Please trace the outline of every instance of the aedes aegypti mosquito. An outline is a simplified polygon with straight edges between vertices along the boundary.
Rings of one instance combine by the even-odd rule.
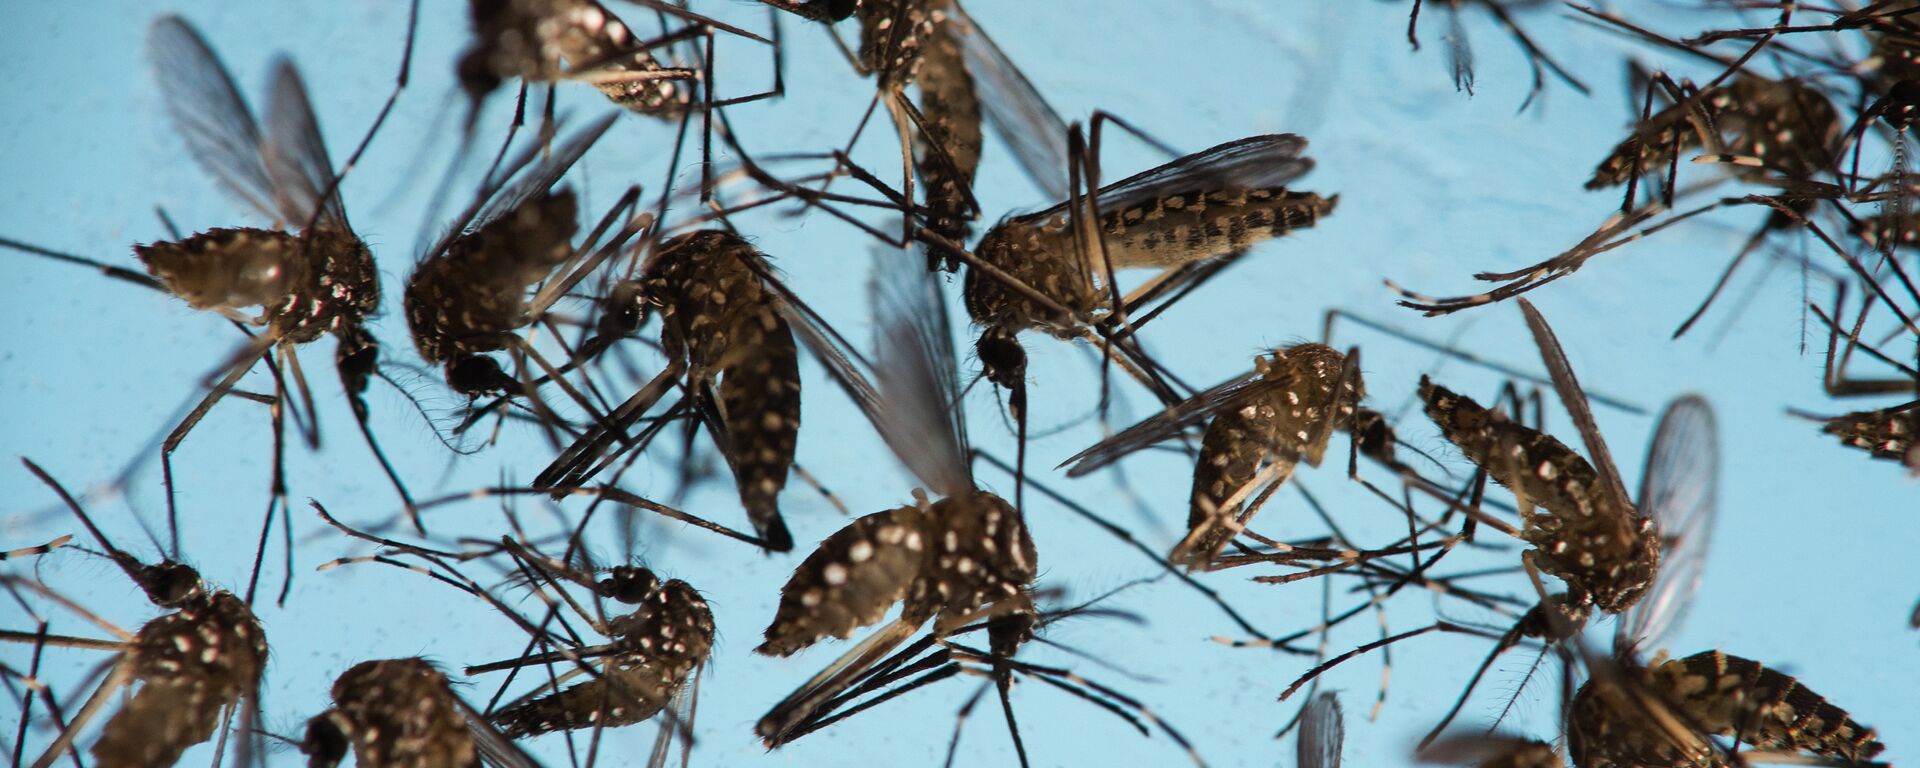
[[[123,687],[139,686],[107,723],[90,749],[96,764],[105,768],[131,768],[173,765],[185,750],[220,735],[223,748],[226,738],[224,727],[236,710],[240,712],[239,750],[243,757],[258,756],[252,729],[258,726],[258,693],[268,653],[264,630],[246,603],[231,592],[206,585],[196,570],[171,558],[150,566],[112,544],[67,490],[31,460],[21,459],[26,468],[59,496],[104,552],[158,607],[171,612],[144,623],[136,632],[127,632],[38,584],[18,577],[0,577],[5,582],[37,591],[117,637],[116,641],[10,631],[0,632],[0,639],[112,651],[114,655],[101,665],[106,675],[66,724],[52,745],[33,763],[34,768],[47,768],[74,746],[78,736]]]

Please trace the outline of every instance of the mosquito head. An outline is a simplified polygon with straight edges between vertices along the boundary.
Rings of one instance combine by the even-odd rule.
[[[603,311],[596,328],[599,335],[609,340],[633,335],[649,318],[649,308],[643,283],[638,280],[622,280],[614,285],[603,302]]]
[[[1013,333],[997,326],[990,326],[982,334],[976,344],[976,353],[982,365],[984,375],[997,385],[1010,390],[1018,390],[1025,380],[1026,354]]]
[[[461,355],[448,362],[445,367],[447,382],[453,390],[472,397],[479,397],[502,392],[511,392],[517,388],[517,382],[505,373],[496,360],[484,355]]]
[[[1019,594],[1008,602],[1012,606],[987,621],[987,628],[990,650],[997,657],[1012,657],[1020,647],[1033,638],[1040,617],[1032,602],[1031,589],[1022,584]]]
[[[491,64],[487,49],[482,46],[475,46],[463,56],[457,66],[457,74],[463,89],[468,96],[470,105],[467,123],[470,131],[473,122],[478,116],[480,106],[488,96],[501,86],[503,80]],[[504,4],[496,0],[475,0],[475,15],[480,15],[480,6]]]
[[[338,342],[336,349],[336,367],[342,379],[352,393],[364,393],[373,374],[377,368],[380,348],[379,342],[358,323],[351,323],[343,326],[337,334]]]
[[[131,571],[140,586],[155,605],[169,609],[178,609],[204,593],[204,584],[198,572],[190,566],[170,561],[165,561],[153,566],[136,566],[137,570]]]
[[[661,590],[661,584],[656,575],[646,568],[633,566],[617,566],[610,570],[609,576],[598,583],[598,591],[600,595],[631,605],[638,605]]]
[[[1397,439],[1392,426],[1385,415],[1378,411],[1370,408],[1356,408],[1353,416],[1352,431],[1359,444],[1359,452],[1369,457],[1390,465],[1396,461],[1395,450]]]
[[[1906,131],[1911,125],[1916,116],[1920,116],[1920,80],[1904,79],[1893,84],[1886,95],[1871,110],[1897,131]]]
[[[305,735],[298,746],[301,752],[308,755],[308,768],[333,768],[343,761],[350,746],[349,739],[335,719],[337,712],[330,711],[314,717],[308,721]]]

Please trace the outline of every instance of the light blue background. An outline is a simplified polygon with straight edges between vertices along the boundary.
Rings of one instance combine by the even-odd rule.
[[[1578,187],[1627,125],[1621,42],[1544,11],[1524,18],[1596,91],[1589,99],[1555,83],[1541,110],[1515,116],[1527,79],[1516,49],[1483,12],[1465,14],[1480,66],[1479,95],[1456,94],[1443,69],[1444,11],[1423,13],[1423,51],[1408,51],[1404,3],[976,1],[969,10],[1067,117],[1110,109],[1188,151],[1263,131],[1304,133],[1320,166],[1299,187],[1342,196],[1338,212],[1314,229],[1266,246],[1149,329],[1160,360],[1201,386],[1245,370],[1256,352],[1320,335],[1320,312],[1342,306],[1536,371],[1539,364],[1516,309],[1504,305],[1431,321],[1393,306],[1381,278],[1439,295],[1476,291],[1470,273],[1530,264],[1579,240],[1619,201]],[[1587,385],[1649,408],[1690,390],[1713,400],[1726,449],[1720,524],[1695,609],[1671,647],[1680,655],[1716,647],[1785,670],[1881,730],[1892,762],[1912,762],[1920,723],[1920,666],[1906,618],[1916,598],[1915,485],[1894,466],[1841,448],[1783,410],[1789,405],[1835,413],[1890,403],[1828,403],[1819,390],[1821,336],[1803,354],[1798,275],[1777,268],[1737,319],[1726,301],[1685,341],[1666,341],[1758,217],[1738,211],[1599,257],[1577,275],[1535,294]],[[150,210],[162,204],[185,229],[260,223],[214,189],[164,117],[143,52],[146,26],[162,9],[182,12],[207,35],[257,107],[273,53],[291,53],[306,76],[336,162],[342,161],[386,95],[399,54],[405,3],[11,2],[1,25],[0,234],[136,267],[128,245],[165,236]],[[77,490],[106,481],[198,392],[196,384],[239,343],[224,321],[172,299],[62,265],[9,253],[0,287],[0,453],[31,456]],[[356,661],[422,653],[453,667],[515,654],[525,638],[475,601],[425,579],[385,569],[310,572],[319,561],[364,550],[323,529],[302,503],[312,496],[349,520],[378,522],[398,506],[355,434],[331,368],[330,340],[303,351],[329,442],[319,455],[297,447],[288,456],[300,566],[288,608],[262,607],[272,646],[266,725],[288,735],[322,707],[331,679]],[[946,682],[767,755],[750,735],[765,709],[840,652],[830,645],[781,661],[750,654],[797,556],[766,558],[723,540],[650,525],[640,546],[655,569],[690,581],[711,597],[721,633],[700,704],[698,765],[936,764],[945,750],[953,714],[975,683]],[[1036,644],[1025,658],[1067,665],[1137,696],[1186,733],[1215,765],[1290,765],[1292,745],[1270,739],[1295,706],[1273,699],[1308,661],[1208,642],[1234,627],[1189,591],[1165,582],[1124,592],[1109,605],[1146,616],[1148,626],[1092,619],[1058,625],[1047,635],[1149,679],[1135,680]],[[391,359],[412,360],[398,306],[426,196],[449,154],[460,101],[450,70],[467,33],[465,3],[427,0],[412,84],[393,121],[343,188],[349,214],[381,265],[386,309],[376,328]],[[229,400],[176,453],[187,557],[220,584],[243,585],[268,481],[266,409]],[[1455,696],[1487,646],[1469,637],[1415,640],[1395,653],[1391,695],[1377,723],[1364,719],[1381,672],[1376,659],[1350,663],[1326,680],[1346,693],[1349,765],[1396,765]],[[837,146],[868,97],[817,29],[788,20],[788,99],[729,111],[760,154]],[[748,215],[737,220],[823,314],[864,344],[869,246],[835,221]],[[905,502],[913,482],[810,362],[800,459],[859,514]],[[1070,483],[1043,469],[1099,438],[1086,421],[1032,445],[1036,475],[1138,531],[1158,550],[1170,546],[1184,516],[1190,465],[1176,454],[1149,452],[1127,464],[1138,505],[1103,477]],[[382,437],[420,497],[534,474],[552,455],[533,429],[509,426],[498,449],[456,463],[392,389],[377,384],[371,399]],[[1030,753],[1039,765],[1178,764],[1180,752],[1044,685],[1015,689]],[[1409,404],[1419,372],[1439,365],[1446,384],[1490,397],[1498,378],[1346,325],[1335,343],[1364,345],[1368,391],[1412,445],[1464,465]],[[1083,599],[1155,570],[1079,519],[1028,494],[1044,585]],[[571,179],[590,211],[608,205],[630,181],[658,189],[673,129],[635,116],[621,120]],[[1037,430],[1072,420],[1092,405],[1086,350],[1030,338]],[[68,551],[41,561],[42,576],[130,629],[154,613],[110,563]],[[21,546],[79,529],[22,468],[0,466],[0,545]],[[1317,586],[1261,587],[1249,569],[1208,578],[1269,633],[1307,627],[1319,613]],[[1397,517],[1344,480],[1344,459],[1298,476],[1363,543],[1396,536]],[[163,523],[158,474],[151,461],[124,502],[94,497],[89,506],[125,547],[149,555],[129,515]],[[1043,202],[990,138],[978,194],[990,217]],[[1630,484],[1637,481],[1652,418],[1601,408],[1598,417]],[[1510,654],[1464,709],[1461,726],[1487,722],[1517,687],[1532,656]],[[961,764],[1006,765],[1012,753],[995,707],[983,706],[969,724]],[[802,549],[845,522],[797,482],[783,502]],[[1284,492],[1256,522],[1268,535],[1303,539],[1321,530],[1296,493]],[[499,512],[485,501],[434,511],[436,534],[499,535]],[[1009,456],[1012,441],[985,386],[968,399],[976,445]],[[722,88],[738,94],[765,84],[765,55],[737,45],[723,50]],[[1525,729],[1553,734],[1555,686],[1543,676],[1519,695]],[[1110,179],[1160,162],[1152,150],[1116,137],[1103,160]],[[725,523],[743,521],[728,482],[696,492],[687,506]],[[604,749],[637,763],[654,736],[651,725],[610,732]],[[1395,632],[1429,622],[1433,601],[1410,593],[1390,606]],[[636,493],[664,493],[675,475],[666,460],[627,477]],[[98,657],[68,650],[49,656],[50,678],[68,683]],[[870,168],[898,167],[884,129],[859,147]],[[766,15],[747,2],[702,5],[754,30]],[[589,88],[562,88],[562,104],[583,115],[605,104]],[[412,386],[443,418],[459,404],[427,378]],[[1367,618],[1334,635],[1335,652],[1378,636]],[[511,108],[503,89],[480,123],[495,138]],[[1664,10],[1665,29],[1691,33],[1705,22]],[[1510,561],[1497,553],[1455,557],[1456,569]],[[1124,420],[1146,415],[1150,399],[1130,389]],[[546,737],[537,752],[564,765],[562,739]],[[1010,494],[1006,476],[981,467],[986,485]],[[614,4],[640,30],[651,24],[636,7]],[[1550,406],[1553,429],[1572,442],[1565,414]],[[499,678],[486,676],[469,693],[483,702]],[[0,659],[20,668],[27,652],[8,645]],[[62,615],[55,631],[87,631]],[[4,625],[26,623],[9,602]],[[620,552],[601,530],[601,556]]]

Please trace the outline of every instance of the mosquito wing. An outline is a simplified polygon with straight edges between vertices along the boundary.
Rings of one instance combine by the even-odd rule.
[[[484,181],[474,200],[421,256],[422,260],[445,252],[458,237],[475,232],[535,196],[546,193],[605,132],[618,117],[618,113],[612,113],[592,123],[557,147],[550,147],[544,142],[536,142],[507,161],[496,175]],[[514,182],[516,175],[540,158],[542,151],[552,149],[534,169]]]
[[[1190,428],[1203,424],[1219,413],[1232,410],[1251,400],[1257,400],[1291,384],[1289,377],[1264,378],[1255,372],[1248,372],[1192,396],[1086,449],[1062,462],[1060,468],[1070,465],[1068,477],[1080,477],[1104,467],[1129,454],[1179,436]]]
[[[1627,610],[1616,626],[1614,649],[1663,647],[1697,591],[1717,508],[1719,450],[1715,417],[1706,399],[1691,394],[1669,403],[1656,429],[1637,499],[1641,513],[1657,522],[1663,538],[1661,563],[1656,583],[1643,598]]]
[[[876,355],[874,371],[880,394],[880,419],[874,424],[891,448],[922,482],[937,492],[951,497],[974,489],[970,466],[971,457],[961,407],[957,372],[948,315],[935,276],[908,260],[888,253],[879,258],[869,288],[876,314]]]
[[[586,127],[546,153],[540,163],[521,176],[503,191],[495,195],[482,207],[477,216],[468,226],[469,231],[481,227],[502,215],[517,208],[526,201],[551,189],[560,179],[604,134],[615,122],[620,113],[609,113]],[[549,148],[538,145],[527,149],[525,154],[528,158]],[[525,164],[531,161],[523,158],[520,162]]]
[[[1544,318],[1530,302],[1521,297],[1518,301],[1560,398],[1580,432],[1592,465],[1609,491],[1624,508],[1630,508],[1630,501],[1615,463],[1598,429],[1587,399],[1558,340]]]
[[[1294,134],[1269,134],[1240,139],[1185,156],[1101,188],[1095,197],[1102,211],[1116,211],[1138,206],[1172,195],[1202,191],[1223,191],[1280,187],[1313,169],[1314,161],[1300,155],[1307,145],[1307,139]],[[1044,221],[1066,213],[1070,200],[1043,211],[1023,216],[1021,220]]]
[[[1339,768],[1344,738],[1344,726],[1342,710],[1335,693],[1328,691],[1321,693],[1308,704],[1303,717],[1298,744],[1298,765],[1302,768]]]
[[[699,679],[703,665],[696,665],[673,695],[665,717],[660,718],[659,730],[647,763],[648,768],[665,768],[671,755],[673,742],[677,740],[682,744],[680,766],[685,768],[689,765],[693,743],[692,729],[698,693]]]
[[[949,10],[948,24],[956,26],[968,72],[972,75],[985,117],[1027,174],[1049,199],[1062,200],[1070,196],[1066,175],[1068,166],[1067,125],[1025,76],[956,2]]]
[[[344,207],[337,188],[332,165],[302,78],[291,62],[283,58],[276,63],[266,116],[268,136],[264,157],[280,208],[281,215],[289,226],[304,227],[311,220],[317,228],[339,231],[350,231]]]
[[[490,768],[538,768],[539,763],[521,749],[517,743],[501,734],[488,720],[486,716],[474,709],[458,696],[452,696],[466,723],[482,762]]]
[[[277,199],[263,156],[263,139],[251,112],[226,69],[199,33],[183,18],[169,14],[154,22],[148,34],[149,58],[158,78],[162,98],[173,122],[201,167],[240,199],[269,218],[279,218]]]

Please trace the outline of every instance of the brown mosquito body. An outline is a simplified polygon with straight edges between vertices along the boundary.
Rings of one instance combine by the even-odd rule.
[[[518,77],[530,82],[581,80],[592,84],[616,104],[639,113],[665,117],[675,117],[692,103],[692,94],[686,83],[696,76],[693,70],[663,66],[648,50],[648,43],[636,39],[631,29],[604,6],[594,0],[474,0],[471,4],[474,42],[458,63],[458,75],[477,112],[478,103],[507,79]]]
[[[1789,676],[1753,661],[1714,650],[1679,659],[1657,658],[1645,667],[1629,662],[1621,666],[1619,681],[1605,677],[1587,681],[1574,697],[1567,721],[1568,745],[1574,764],[1583,768],[1608,768],[1644,765],[1699,765],[1728,766],[1737,764],[1708,742],[1707,735],[1732,736],[1743,746],[1764,750],[1808,754],[1854,762],[1866,761],[1885,749],[1872,730],[1853,720],[1849,714]]]
[[[601,584],[603,595],[636,607],[630,613],[609,619],[605,629],[609,642],[599,648],[579,649],[573,655],[595,661],[597,675],[593,679],[522,700],[494,712],[489,718],[508,739],[565,730],[632,725],[650,719],[673,705],[698,675],[711,652],[715,630],[711,610],[697,590],[677,579],[664,582],[646,568],[619,566]],[[565,659],[564,654],[554,653],[470,668],[469,673]]]
[[[778,498],[794,460],[801,413],[797,349],[778,294],[763,281],[772,273],[755,247],[737,234],[711,228],[679,235],[660,244],[647,258],[638,281],[618,283],[613,290],[626,306],[614,308],[628,315],[626,324],[636,328],[648,312],[657,312],[662,321],[661,343],[671,366],[661,380],[682,375],[692,393],[696,412],[706,423],[733,469],[739,497],[765,548],[775,551],[790,551],[793,539],[779,513]],[[576,485],[594,473],[612,438],[603,429],[589,432],[552,463],[535,481],[536,486]],[[610,419],[616,426],[634,422],[665,393],[665,388],[649,385],[616,410]]]
[[[1901,462],[1920,472],[1920,453],[1916,453],[1914,438],[1920,431],[1920,401],[1878,410],[1855,412],[1829,419],[1822,428],[1823,432],[1839,438],[1843,444],[1867,451],[1873,457]]]
[[[52,747],[34,765],[45,768],[69,748],[81,728],[123,686],[139,687],[107,722],[90,750],[96,765],[112,768],[134,768],[173,765],[187,748],[211,740],[223,722],[223,713],[243,705],[255,706],[268,652],[264,630],[246,602],[231,592],[210,587],[193,568],[170,559],[149,566],[109,542],[68,492],[30,460],[22,459],[27,468],[60,496],[115,564],[144,592],[152,604],[171,612],[148,621],[119,644],[110,671]]]
[[[309,756],[309,768],[331,768],[340,764],[350,746],[359,768],[478,768],[482,757],[467,718],[471,709],[458,699],[445,675],[423,658],[404,658],[362,662],[342,673],[332,687],[334,707],[310,720],[301,747]]]
[[[538,321],[576,274],[553,280],[557,270],[582,256],[572,242],[579,228],[577,198],[570,188],[553,189],[560,179],[614,122],[611,116],[594,122],[545,153],[542,147],[528,147],[499,178],[500,182],[484,185],[473,204],[421,258],[408,281],[402,305],[416,350],[424,362],[443,367],[449,387],[469,397],[524,390],[488,353],[506,350],[532,352],[516,332]],[[530,297],[532,288],[552,280],[552,285]],[[536,165],[535,154],[545,154]]]
[[[1585,187],[1591,190],[1620,185],[1641,174],[1665,174],[1682,152],[1703,147],[1710,153],[1748,159],[1789,179],[1805,180],[1836,165],[1835,146],[1843,128],[1837,111],[1826,94],[1796,79],[1774,80],[1742,73],[1727,84],[1713,88],[1654,113],[1600,163]]]
[[[1355,405],[1364,397],[1364,383],[1343,354],[1323,344],[1307,343],[1281,348],[1256,360],[1253,372],[1202,393],[1067,460],[1070,476],[1081,476],[1130,452],[1179,435],[1188,427],[1207,420],[1194,470],[1187,535],[1174,551],[1171,561],[1205,570],[1254,514],[1247,502],[1257,486],[1274,487],[1286,482],[1300,462],[1319,466],[1335,427],[1353,421]],[[1383,450],[1377,441],[1392,438],[1377,433],[1367,451],[1373,455]],[[1376,431],[1386,426],[1383,421],[1367,425]]]
[[[962,294],[973,322],[983,327],[979,352],[992,380],[1012,390],[1024,377],[1024,354],[1014,337],[1030,328],[1063,338],[1078,338],[1102,310],[1112,311],[1102,285],[1107,268],[1167,267],[1219,258],[1297,229],[1310,227],[1334,210],[1339,198],[1288,190],[1284,185],[1313,168],[1312,160],[1301,156],[1307,140],[1289,133],[1251,137],[1213,147],[1103,187],[1092,198],[1100,213],[1097,224],[1077,224],[1072,200],[1039,212],[1006,219],[987,232],[973,252],[993,273],[974,265],[967,270]],[[1083,244],[1073,227],[1084,226],[1101,242]]]
[[[929,620],[936,639],[973,622],[1035,613],[1029,589],[1038,572],[1037,552],[1020,510],[996,494],[979,488],[973,477],[946,310],[931,276],[894,258],[883,258],[871,287],[876,313],[878,352],[872,367],[878,389],[842,353],[820,354],[897,455],[940,499],[931,501],[917,492],[914,504],[864,516],[824,540],[782,587],[780,604],[757,653],[786,657],[827,637],[844,637],[883,618],[895,603],[903,604],[901,614],[766,713],[755,730],[770,747],[788,741],[799,728]],[[994,642],[1009,653],[1031,635],[1032,621],[1008,618],[995,625]],[[819,333],[804,334],[812,345]]]
[[[1523,537],[1534,547],[1524,556],[1542,570],[1566,581],[1574,604],[1590,602],[1604,611],[1615,614],[1636,602],[1652,582],[1659,563],[1659,530],[1624,499],[1614,497],[1589,462],[1555,438],[1505,418],[1423,377],[1419,394],[1430,417],[1445,437],[1497,482],[1538,507],[1524,515]]]
[[[1418,754],[1420,762],[1459,765],[1469,764],[1482,768],[1564,768],[1566,762],[1553,745],[1543,741],[1506,735],[1484,734],[1485,735],[1453,737],[1437,742],[1421,749]]]

